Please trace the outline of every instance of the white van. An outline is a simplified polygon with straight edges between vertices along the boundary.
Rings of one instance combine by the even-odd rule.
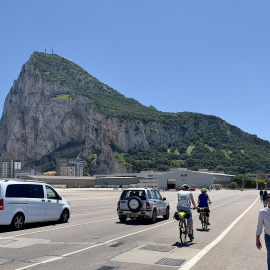
[[[0,225],[10,225],[15,229],[21,229],[25,223],[30,223],[52,221],[68,222],[70,215],[70,204],[58,194],[53,188],[53,187],[43,182],[11,179],[0,179]]]

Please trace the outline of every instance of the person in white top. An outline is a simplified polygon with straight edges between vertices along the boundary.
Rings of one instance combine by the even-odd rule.
[[[267,195],[266,200],[265,198],[266,207],[260,210],[258,220],[258,222],[256,234],[256,245],[259,250],[263,247],[262,246],[260,239],[260,235],[262,234],[263,227],[264,227],[265,239],[265,243],[267,251],[267,258],[268,270],[270,270],[270,195]]]
[[[191,241],[194,239],[193,230],[193,222],[191,210],[191,203],[195,209],[196,207],[196,205],[192,194],[189,190],[189,185],[185,184],[182,187],[182,191],[181,189],[178,193],[178,197],[177,210],[179,212],[183,210],[189,213],[189,217],[187,220],[187,222],[189,226],[189,237]]]

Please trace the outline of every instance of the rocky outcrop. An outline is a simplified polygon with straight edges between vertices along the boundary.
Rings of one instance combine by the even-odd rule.
[[[102,173],[125,172],[125,167],[113,156],[113,150],[117,149],[124,153],[133,148],[140,149],[145,149],[152,145],[168,144],[173,145],[180,145],[183,139],[191,137],[196,129],[204,130],[208,127],[201,118],[195,123],[184,123],[177,125],[166,126],[156,122],[149,122],[145,124],[137,120],[121,121],[116,118],[108,118],[96,111],[91,100],[82,96],[70,100],[69,95],[76,94],[76,89],[45,80],[36,72],[29,60],[23,67],[19,77],[14,83],[6,99],[0,126],[0,146],[1,160],[8,159],[18,159],[22,161],[24,166],[41,166],[44,170],[49,166],[53,166],[49,159],[63,158],[67,153],[67,149],[71,149],[69,154],[80,154],[85,157],[96,153],[98,157],[91,169],[91,173]],[[41,162],[45,157],[48,161],[46,166]]]

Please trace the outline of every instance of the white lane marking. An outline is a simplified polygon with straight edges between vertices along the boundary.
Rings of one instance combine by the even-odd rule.
[[[196,255],[184,265],[177,270],[189,270],[204,256],[216,245],[221,241],[236,224],[253,206],[257,201],[259,197],[252,203],[249,208],[245,210],[242,214],[229,225],[217,238],[205,247]]]
[[[114,218],[95,221],[88,222],[77,224],[65,226],[49,229],[36,231],[32,232],[19,234],[5,237],[0,237],[0,239],[7,239],[9,238],[22,236],[39,233],[43,233],[45,232],[57,230],[69,228],[74,227],[91,224],[108,221],[111,220],[118,219],[118,217]],[[227,202],[223,203],[223,204],[212,207],[210,208],[213,209],[214,209],[232,202],[239,199],[243,197],[244,196],[242,196]],[[194,215],[198,214],[196,212],[192,214]]]
[[[120,239],[127,237],[144,232],[158,227],[166,225],[169,223],[173,222],[174,221],[171,221],[164,223],[150,227],[140,231],[138,231],[125,235],[109,240],[105,242],[101,243],[91,246],[78,250],[62,255],[60,256],[62,257],[53,258],[48,260],[42,261],[44,262],[37,263],[20,268],[14,269],[15,270],[22,270],[30,268],[43,264],[58,260],[59,260],[72,255],[78,253],[94,248],[100,246],[102,246]]]
[[[173,220],[165,223],[163,223],[159,225],[153,226],[149,228],[139,231],[138,231],[113,239],[91,246],[65,254],[56,258],[49,259],[42,262],[26,266],[21,268],[15,269],[13,270],[21,270],[28,269],[35,266],[43,264],[62,259],[71,255],[82,252],[86,250],[87,250],[110,243],[123,238],[127,237],[144,232],[161,226],[166,225],[175,221]],[[230,201],[225,203],[221,205],[213,207],[214,208],[216,208],[227,204],[239,199],[240,198],[242,198],[242,196]],[[39,232],[49,231],[62,228],[78,226],[79,225],[73,225],[69,226],[58,228],[48,230],[40,231]],[[246,210],[248,210],[253,206],[257,199],[256,199],[254,203]],[[81,225],[92,223],[96,223],[94,222],[91,222],[87,223],[78,224]],[[14,236],[9,236],[11,237],[7,237],[5,238],[10,238]],[[35,233],[39,233],[37,232],[32,232]],[[28,233],[26,234],[31,234],[32,233]],[[21,234],[24,235],[26,235],[25,234]],[[196,212],[195,215],[197,214]],[[112,218],[115,219],[117,218]]]
[[[243,205],[248,203],[234,203],[232,204],[239,205]]]
[[[9,238],[22,236],[39,233],[45,233],[43,232],[58,230],[63,229],[80,226],[85,225],[102,222],[111,220],[118,219],[118,217],[114,218],[95,221],[88,222],[77,224],[60,227],[50,229],[42,230],[26,233],[19,234],[5,237],[0,237],[0,239],[7,239]],[[228,202],[226,202],[220,205],[215,205],[214,208],[211,204],[211,209],[214,209],[227,204],[234,201],[239,199],[246,195],[242,195],[244,196],[241,196]],[[198,213],[193,213],[193,215],[196,215]]]
[[[213,207],[212,203],[209,208],[212,209],[219,208],[217,207],[224,206],[225,205],[233,202],[246,196],[247,195],[242,195],[244,196],[240,196],[235,199],[222,203],[224,204],[216,205]]]
[[[27,233],[23,233],[15,235],[4,237],[0,237],[0,240],[5,239],[16,237],[28,235],[30,234],[30,235],[38,233],[42,233],[50,231],[58,230],[63,229],[74,227],[85,225],[96,223],[107,221],[118,219],[118,217],[115,218],[107,219],[95,221],[88,222],[77,224],[65,226],[50,229],[35,231]]]

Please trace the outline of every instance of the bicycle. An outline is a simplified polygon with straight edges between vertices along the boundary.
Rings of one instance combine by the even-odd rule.
[[[179,237],[182,244],[183,245],[185,245],[187,242],[187,237],[189,233],[189,225],[187,224],[187,220],[190,216],[190,213],[187,211],[181,210],[183,211],[177,212],[175,212],[174,218],[179,221]],[[192,241],[192,238],[190,238],[190,241]]]
[[[202,228],[203,230],[207,229],[208,225],[207,224],[206,216],[205,207],[198,207],[198,211],[200,215],[199,214],[199,218],[201,222]]]

